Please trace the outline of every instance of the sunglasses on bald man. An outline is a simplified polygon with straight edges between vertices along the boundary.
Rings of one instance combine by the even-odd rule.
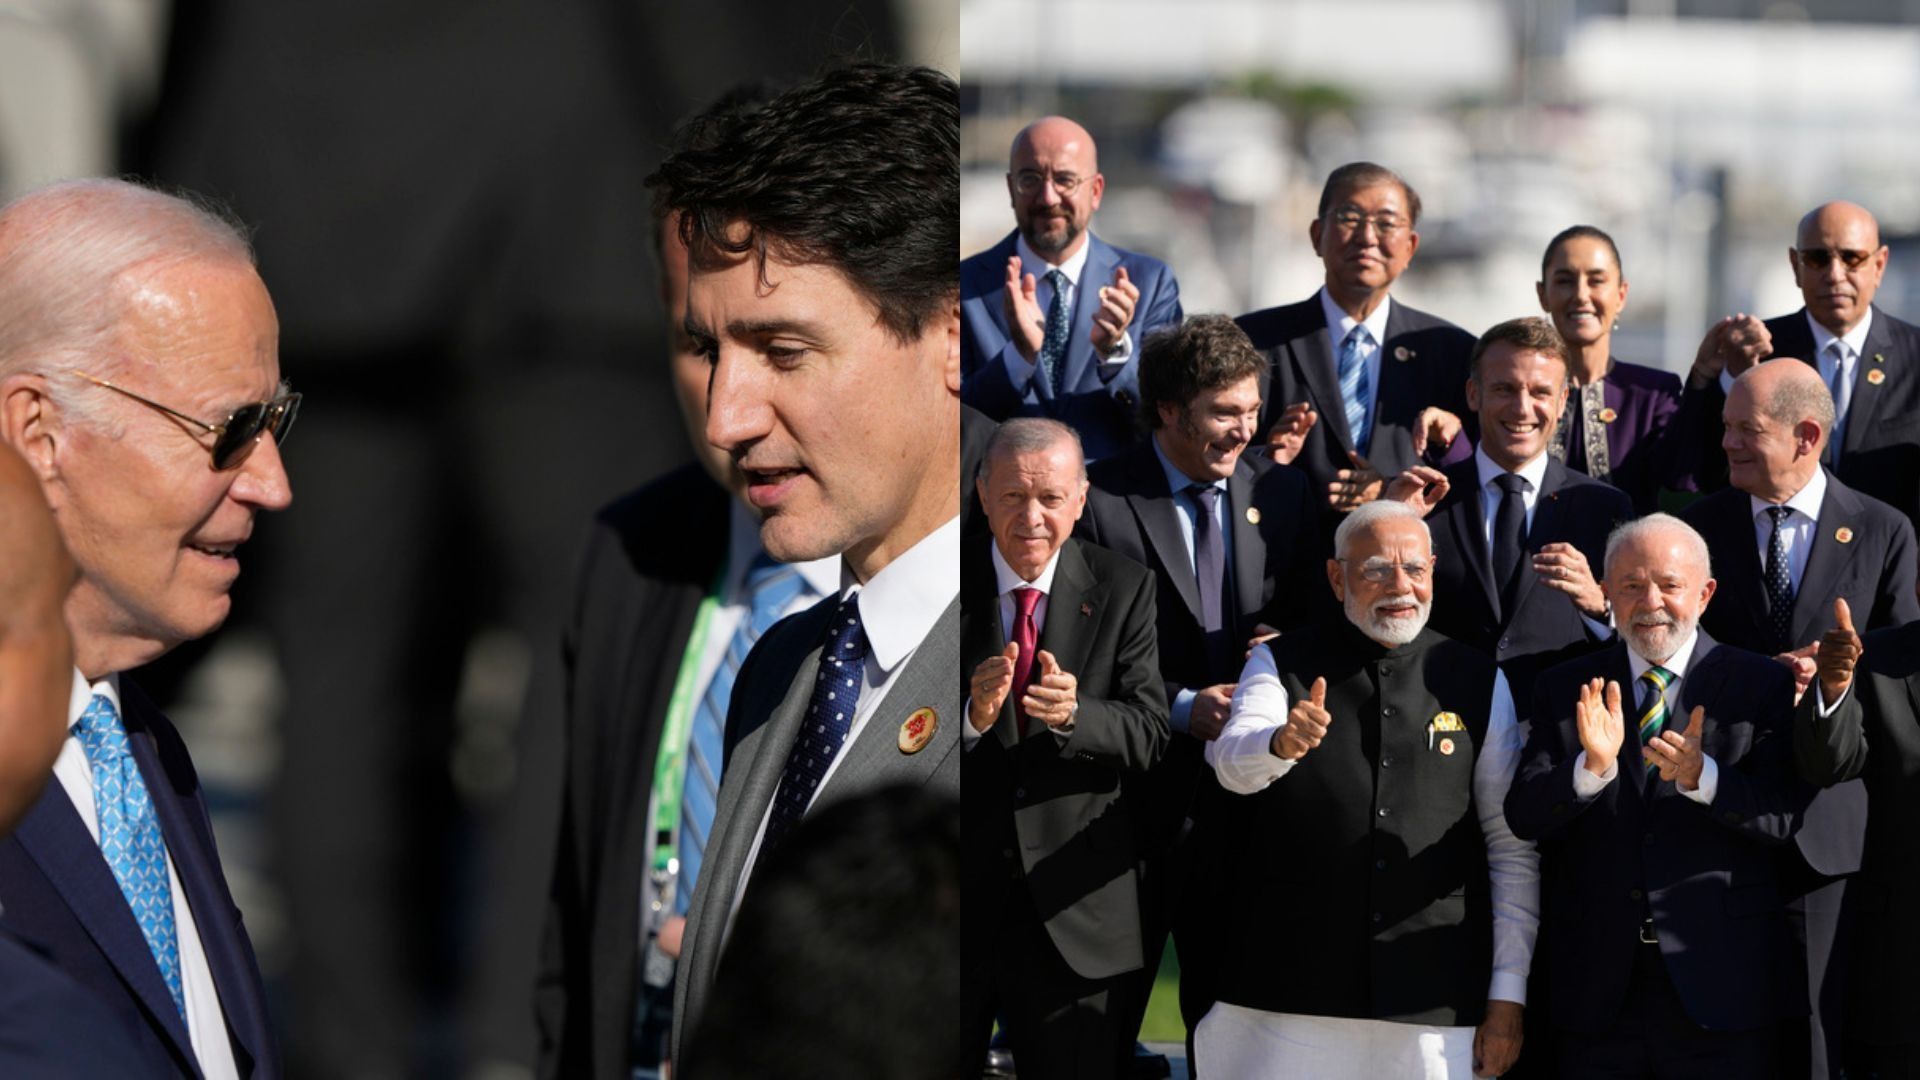
[[[271,432],[277,444],[284,445],[302,400],[298,392],[284,392],[269,400],[245,404],[236,409],[220,424],[209,424],[192,416],[141,396],[104,379],[76,371],[78,376],[215,436],[215,440],[210,450],[215,471],[223,471],[238,467],[246,458],[263,434]]]

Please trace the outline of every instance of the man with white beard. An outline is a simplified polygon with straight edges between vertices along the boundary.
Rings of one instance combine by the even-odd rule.
[[[1229,796],[1223,809],[1219,892],[1231,911],[1252,913],[1216,960],[1218,1000],[1196,1031],[1196,1057],[1203,1075],[1350,1077],[1499,1075],[1520,1052],[1524,994],[1539,912],[1537,854],[1506,827],[1502,807],[1522,743],[1506,679],[1487,655],[1428,630],[1434,563],[1430,533],[1415,509],[1383,500],[1362,506],[1340,523],[1326,572],[1345,615],[1256,647],[1240,677],[1226,728],[1205,754]]]
[[[1697,624],[1715,591],[1707,544],[1689,525],[1657,513],[1615,529],[1605,548],[1605,588],[1622,640],[1611,647],[1540,674],[1522,763],[1505,802],[1514,833],[1541,844],[1542,901],[1550,913],[1542,945],[1554,958],[1547,976],[1560,1077],[1769,1076],[1786,1020],[1807,1016],[1805,968],[1788,930],[1776,854],[1798,828],[1812,792],[1794,773],[1791,721],[1795,685],[1788,669],[1760,654],[1716,643]]]

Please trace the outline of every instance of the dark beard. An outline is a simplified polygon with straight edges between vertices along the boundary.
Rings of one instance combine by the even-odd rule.
[[[1021,231],[1022,235],[1030,248],[1037,254],[1048,257],[1058,256],[1072,247],[1082,234],[1083,230],[1077,227],[1070,218],[1062,220],[1065,226],[1061,241],[1056,242],[1047,237],[1037,236],[1031,225],[1031,218]]]

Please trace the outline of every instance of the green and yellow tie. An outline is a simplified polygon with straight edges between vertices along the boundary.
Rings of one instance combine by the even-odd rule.
[[[1659,666],[1652,666],[1640,676],[1640,681],[1646,684],[1649,692],[1644,694],[1645,703],[1638,723],[1640,742],[1644,749],[1665,726],[1668,718],[1668,710],[1664,693],[1675,677],[1673,673]],[[1649,760],[1645,765],[1646,772],[1651,775],[1658,767]]]

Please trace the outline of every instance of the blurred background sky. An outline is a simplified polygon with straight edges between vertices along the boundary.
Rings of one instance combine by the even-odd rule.
[[[1594,224],[1615,236],[1632,290],[1614,345],[1622,359],[1684,372],[1708,323],[1737,309],[1771,316],[1800,306],[1786,256],[1799,216],[1825,199],[1853,199],[1875,212],[1894,251],[1879,303],[1902,318],[1920,315],[1920,250],[1920,3],[1915,0],[1257,0],[961,0],[964,250],[981,251],[1012,228],[1003,179],[1009,140],[1030,117],[1059,111],[1093,131],[1109,186],[1094,228],[1108,241],[1166,259],[1178,274],[1187,311],[1243,312],[1308,297],[1323,276],[1306,236],[1324,176],[1343,162],[1368,159],[1402,172],[1424,197],[1420,251],[1394,293],[1476,333],[1505,318],[1539,312],[1532,287],[1548,239],[1569,224]]]

